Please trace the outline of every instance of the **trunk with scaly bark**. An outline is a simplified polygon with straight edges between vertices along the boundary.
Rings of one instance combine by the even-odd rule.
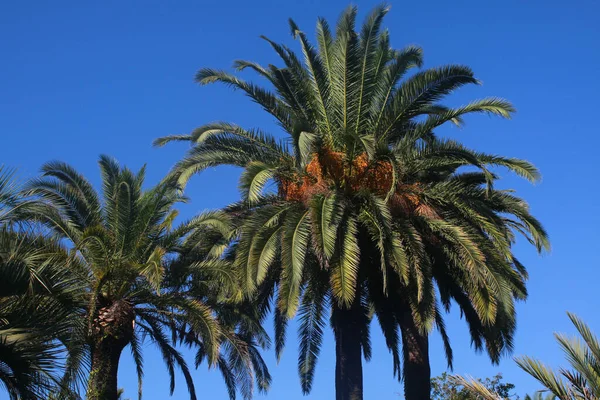
[[[117,380],[118,366],[121,353],[132,338],[134,317],[133,306],[124,300],[116,300],[99,309],[97,318],[94,319],[89,339],[92,347],[92,361],[90,375],[88,381],[87,400],[118,400]]]

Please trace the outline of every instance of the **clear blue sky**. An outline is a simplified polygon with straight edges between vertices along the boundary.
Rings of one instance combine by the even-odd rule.
[[[97,184],[99,177],[96,162],[98,155],[106,152],[135,169],[148,162],[150,183],[156,182],[184,152],[185,146],[152,149],[152,139],[168,134],[185,133],[197,126],[217,119],[276,131],[273,121],[242,95],[221,86],[199,87],[192,82],[195,71],[201,67],[229,68],[233,60],[240,58],[267,63],[276,61],[269,47],[257,37],[262,34],[294,46],[286,21],[291,15],[305,32],[313,32],[317,16],[335,19],[347,1],[139,1],[88,2],[0,1],[0,163],[19,168],[21,177],[32,177],[43,162],[54,158],[70,162]],[[523,243],[516,250],[531,272],[529,300],[518,308],[519,322],[515,354],[533,354],[557,366],[563,360],[551,334],[554,330],[573,332],[564,311],[578,312],[600,335],[599,292],[599,164],[594,162],[598,144],[598,94],[600,90],[600,6],[593,1],[457,1],[435,0],[394,2],[386,21],[395,48],[414,43],[424,47],[426,67],[449,63],[463,63],[471,66],[485,85],[456,93],[449,102],[455,104],[492,94],[512,100],[519,111],[511,122],[473,116],[463,130],[450,129],[446,132],[475,148],[531,160],[542,170],[544,181],[534,187],[511,177],[504,183],[526,198],[551,235],[553,251],[541,258]],[[487,376],[500,371],[524,393],[539,387],[507,358],[498,366],[491,366],[486,357],[471,352],[466,328],[456,314],[448,318],[457,373]],[[237,170],[223,168],[193,179],[188,191],[193,201],[183,209],[185,215],[225,205],[237,198]],[[392,398],[403,389],[392,377],[391,359],[374,324],[373,335],[374,360],[365,366],[365,399]],[[297,343],[294,330],[290,330],[287,349],[279,366],[272,352],[265,354],[274,379],[269,399],[302,399],[296,371]],[[144,392],[147,399],[168,398],[168,378],[158,354],[147,344]],[[333,339],[329,333],[325,340],[311,399],[332,399],[334,387]],[[219,373],[203,366],[194,375],[200,398],[226,399],[226,393]],[[129,355],[122,358],[119,380],[129,397],[135,398],[136,382]],[[431,354],[434,374],[442,373],[445,367],[440,341],[434,333]],[[179,380],[173,399],[188,399],[183,379]],[[376,2],[359,2],[361,19]]]

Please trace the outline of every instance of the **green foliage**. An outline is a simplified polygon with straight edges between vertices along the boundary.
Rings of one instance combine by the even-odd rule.
[[[17,191],[15,185],[17,184],[13,178],[14,172],[10,170],[7,170],[4,166],[0,165],[0,222],[4,221],[3,220],[14,205],[16,199],[15,197]]]
[[[480,397],[472,393],[469,389],[464,387],[461,383],[446,373],[432,379],[432,387],[431,400],[480,400]],[[479,379],[478,382],[486,389],[497,394],[503,398],[509,398],[518,400],[518,396],[513,396],[513,392],[515,385],[503,381],[502,374],[498,374],[491,378]]]
[[[26,203],[19,195],[20,185],[14,178],[14,172],[0,167],[0,384],[6,389],[10,399],[37,399],[61,388],[61,375],[66,368],[62,360],[68,347],[67,335],[72,326],[66,322],[72,314],[71,308],[76,301],[72,293],[77,290],[77,283],[72,280],[63,266],[68,263],[63,247],[53,238],[31,233],[27,227],[11,223],[14,213]]]
[[[470,378],[466,378],[458,376],[453,376],[448,379],[454,384],[462,387],[462,393],[466,397],[460,397],[465,399],[486,400],[502,400],[519,399],[518,396],[509,394],[511,388],[507,391],[505,387],[499,387],[491,385],[489,381],[483,382]],[[532,395],[525,395],[524,400],[554,400],[556,399],[555,395],[545,390],[536,392]]]

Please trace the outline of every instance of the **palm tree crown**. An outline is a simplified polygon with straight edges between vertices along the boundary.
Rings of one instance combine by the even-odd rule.
[[[253,338],[239,314],[220,318],[216,310],[236,289],[227,280],[215,261],[203,263],[201,258],[190,259],[192,254],[219,257],[218,238],[213,243],[214,249],[207,249],[208,240],[204,236],[228,238],[230,228],[212,213],[206,213],[175,227],[174,223],[177,213],[172,206],[183,199],[167,181],[147,190],[143,189],[144,167],[137,173],[121,167],[111,158],[102,155],[99,162],[102,178],[102,193],[98,194],[87,180],[66,163],[53,162],[43,165],[43,177],[29,183],[25,192],[35,200],[20,211],[19,218],[38,223],[55,238],[68,245],[70,262],[63,265],[83,288],[78,292],[79,305],[72,326],[65,380],[73,380],[90,365],[87,395],[89,399],[112,399],[117,397],[116,374],[121,351],[129,345],[137,369],[140,397],[143,372],[142,342],[147,336],[160,350],[170,375],[172,393],[174,389],[174,370],[177,365],[183,373],[192,399],[196,398],[193,380],[187,364],[175,347],[176,342],[181,341],[198,348],[197,365],[205,359],[224,373],[231,397],[235,398],[236,382],[228,378],[237,371],[241,382],[249,383],[243,374],[249,374],[250,386],[244,393],[245,398],[251,396],[254,364],[262,368],[256,378],[261,389],[267,389],[270,378],[264,366],[249,360],[251,355],[260,363],[260,356],[256,357],[256,342],[244,342],[244,337]],[[244,349],[236,352],[226,350],[235,344]],[[233,362],[241,364],[235,370]]]

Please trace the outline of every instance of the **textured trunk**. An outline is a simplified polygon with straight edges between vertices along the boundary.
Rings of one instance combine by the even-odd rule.
[[[332,318],[332,326],[334,331],[336,346],[336,379],[335,383],[336,391],[336,400],[363,400],[363,394],[362,358],[361,335],[361,324],[362,318],[359,295],[357,295],[353,305],[348,309],[343,309],[334,304]]]
[[[88,381],[87,400],[118,400],[117,387],[117,380],[118,366],[121,353],[126,344],[124,345],[122,340],[112,338],[108,337],[95,344],[92,354],[92,361],[90,377]]]
[[[430,394],[431,388],[430,383],[431,375],[429,359],[428,336],[421,333],[415,325],[411,312],[407,310],[404,313],[401,325],[404,364],[403,367],[405,400],[421,400],[430,399]]]
[[[130,341],[132,337],[134,316],[133,308],[127,301],[119,300],[113,302],[99,310],[91,328],[90,342],[92,347],[92,357],[91,372],[88,381],[87,400],[118,400],[117,383],[118,366],[121,353]]]

